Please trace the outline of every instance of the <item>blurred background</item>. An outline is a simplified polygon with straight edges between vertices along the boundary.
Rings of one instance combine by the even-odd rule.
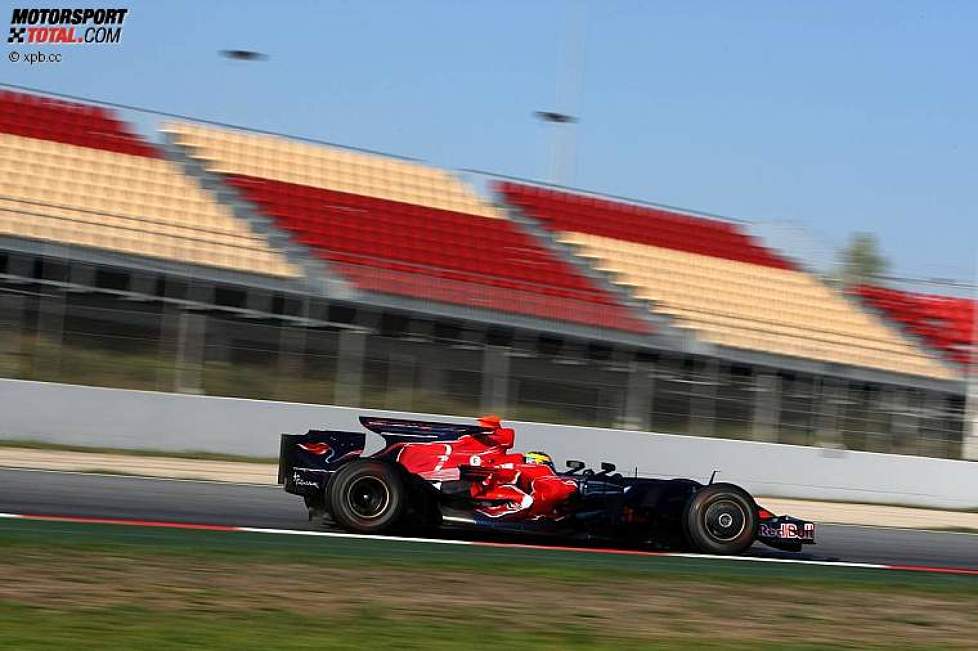
[[[70,26],[29,19],[34,2],[14,7],[0,82],[0,641],[0,648],[636,648],[780,648],[975,647],[978,544],[978,456],[976,344],[978,85],[973,84],[978,4],[970,2],[669,3],[655,2],[224,1],[136,3],[95,42],[53,43]],[[441,539],[362,537],[333,531],[277,483],[281,432],[362,429],[356,417],[368,414],[458,422],[494,412],[518,430],[516,449],[547,450],[557,462],[614,463],[626,475],[737,483],[768,509],[818,522],[818,544],[796,554],[756,546],[734,560],[660,551],[553,548],[434,531]]]
[[[578,1],[494,9],[432,3],[352,5],[291,2],[282,25],[268,26],[265,6],[243,3],[141,7],[131,13],[120,45],[72,49],[61,64],[7,65],[0,109],[3,175],[0,181],[0,374],[26,380],[449,414],[496,411],[507,418],[954,458],[971,455],[967,379],[974,353],[975,220],[967,184],[975,130],[964,128],[975,106],[975,90],[959,78],[970,47],[960,26],[974,9],[966,4],[931,13],[926,8],[826,5],[789,10],[776,4],[696,13],[633,2],[602,6]],[[163,32],[183,44],[158,57]]]

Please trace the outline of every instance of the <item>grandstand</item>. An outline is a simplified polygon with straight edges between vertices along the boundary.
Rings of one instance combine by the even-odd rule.
[[[973,363],[975,341],[976,313],[974,300],[969,299],[938,295],[918,293],[871,285],[862,285],[854,289],[854,293],[865,301],[867,305],[881,311],[912,334],[919,337],[950,361],[963,366],[968,366]]]
[[[963,427],[962,332],[972,321],[942,323],[891,309],[896,299],[864,305],[874,295],[867,287],[850,297],[751,236],[746,225],[581,193],[513,182],[496,183],[496,200],[484,198],[455,174],[416,161],[184,120],[164,122],[159,133],[140,134],[114,109],[4,91],[0,98],[0,326],[6,334],[0,353],[0,372],[13,377],[455,413],[491,408],[511,417],[944,456],[960,455]]]
[[[280,138],[176,124],[165,127],[175,143],[249,202],[313,255],[328,263],[328,269],[364,292],[400,296],[421,301],[455,304],[496,312],[511,313],[639,333],[648,332],[646,324],[562,260],[551,254],[450,174],[417,164],[353,151],[295,143]]]
[[[721,346],[950,380],[954,372],[811,275],[754,241],[735,224],[506,182],[497,187],[508,202],[553,230],[558,241],[575,247],[577,255],[591,260],[596,269],[613,274],[615,281],[650,303],[650,310],[673,317],[678,327],[695,329],[697,337]]]
[[[232,215],[227,207],[216,202],[153,147],[105,110],[4,91],[0,96],[0,234],[129,254],[283,277],[297,276],[297,271]]]

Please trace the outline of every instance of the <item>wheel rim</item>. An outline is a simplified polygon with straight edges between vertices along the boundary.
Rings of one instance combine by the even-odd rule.
[[[746,527],[748,518],[743,506],[735,501],[723,499],[714,502],[708,506],[704,514],[704,520],[707,532],[711,538],[719,542],[728,542],[736,539],[743,533]]]
[[[390,492],[385,483],[376,477],[367,476],[356,479],[349,487],[347,493],[347,501],[350,508],[357,517],[364,519],[373,519],[382,516],[390,503]]]

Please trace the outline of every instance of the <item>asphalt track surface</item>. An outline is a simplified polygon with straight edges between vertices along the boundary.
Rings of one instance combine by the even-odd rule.
[[[5,469],[0,471],[0,512],[17,514],[148,520],[279,529],[322,530],[322,525],[308,522],[301,499],[285,493],[279,487],[182,480],[166,480],[81,473]],[[818,544],[799,554],[782,553],[757,545],[749,553],[758,557],[960,568],[978,570],[978,534],[840,525],[819,525]]]

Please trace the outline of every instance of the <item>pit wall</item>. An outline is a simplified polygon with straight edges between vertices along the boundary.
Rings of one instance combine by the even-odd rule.
[[[517,431],[517,450],[547,450],[561,467],[568,458],[580,459],[595,467],[603,460],[617,464],[619,473],[659,477],[684,476],[706,482],[715,469],[717,481],[735,482],[762,496],[908,505],[939,508],[978,509],[978,463],[972,462],[699,437],[510,421]],[[169,451],[201,451],[265,457],[277,456],[280,433],[321,429],[362,430],[356,417],[368,414],[439,421],[472,422],[470,418],[383,411],[330,406],[139,391],[0,379],[0,438],[30,440],[73,445]],[[372,435],[375,448],[380,439]]]

